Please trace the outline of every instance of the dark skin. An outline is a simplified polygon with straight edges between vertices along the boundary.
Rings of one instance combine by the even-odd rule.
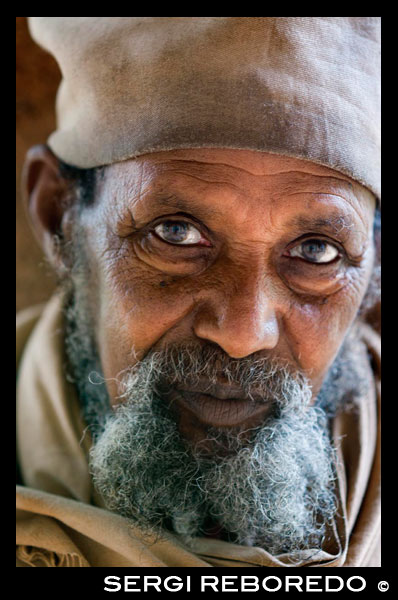
[[[118,403],[117,374],[150,352],[178,342],[208,341],[219,346],[234,359],[256,354],[283,360],[309,377],[315,398],[351,324],[354,320],[369,283],[374,257],[372,233],[375,199],[364,187],[337,171],[305,161],[260,152],[223,149],[190,149],[152,154],[107,166],[96,190],[96,201],[82,213],[82,222],[91,274],[90,282],[92,314],[96,315],[95,334],[112,405]],[[66,201],[68,185],[58,174],[57,160],[46,146],[36,146],[28,152],[24,172],[24,185],[28,210],[38,238],[55,269],[61,272],[69,268],[54,241],[54,234],[61,229],[66,240],[70,237],[74,202]],[[204,433],[206,423],[180,408],[180,428],[185,436],[198,440]],[[254,426],[264,416],[249,417],[241,425]]]

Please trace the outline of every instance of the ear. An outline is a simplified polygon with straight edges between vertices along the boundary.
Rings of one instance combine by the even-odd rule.
[[[35,234],[47,257],[58,273],[62,272],[66,268],[61,254],[59,240],[64,237],[66,216],[71,207],[72,197],[70,190],[70,183],[63,178],[59,172],[59,163],[57,158],[46,145],[36,145],[29,149],[26,156],[22,173],[22,188],[24,205],[29,217]]]

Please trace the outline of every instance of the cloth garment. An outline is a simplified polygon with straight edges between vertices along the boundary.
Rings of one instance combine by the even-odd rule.
[[[63,77],[57,96],[57,129],[49,137],[48,144],[55,154],[67,163],[83,169],[109,164],[152,152],[183,148],[219,147],[263,151],[304,159],[333,168],[357,180],[380,198],[380,17],[29,17],[30,32],[35,41],[54,56],[60,67]]]
[[[262,548],[242,546],[210,538],[196,538],[193,548],[188,548],[176,535],[166,532],[161,540],[154,541],[124,518],[107,510],[93,488],[88,466],[88,456],[91,440],[80,414],[78,399],[72,385],[65,376],[65,357],[63,339],[62,299],[57,294],[46,306],[28,310],[19,315],[17,331],[17,448],[21,480],[17,488],[17,566],[144,567],[289,566],[289,555],[273,556]],[[356,357],[369,365],[366,393],[361,399],[359,410],[342,414],[334,419],[333,436],[337,444],[339,459],[337,492],[339,509],[330,545],[324,552],[311,550],[302,553],[302,566],[338,567],[380,566],[380,389],[379,336],[367,325],[360,325],[362,346]]]

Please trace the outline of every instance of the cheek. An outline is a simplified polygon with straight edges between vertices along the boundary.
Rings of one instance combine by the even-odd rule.
[[[162,274],[149,272],[141,266],[133,266],[128,270],[121,268],[116,270],[108,271],[101,284],[101,305],[99,313],[99,344],[105,377],[113,377],[123,369],[142,359],[158,340],[184,318],[192,309],[192,296],[189,292],[189,286]]]
[[[339,292],[326,298],[323,302],[295,303],[291,306],[289,316],[285,321],[285,334],[300,366],[305,372],[312,382],[315,392],[317,392],[326,374],[338,352],[343,341],[346,333],[356,316],[366,288],[366,282],[358,271]]]

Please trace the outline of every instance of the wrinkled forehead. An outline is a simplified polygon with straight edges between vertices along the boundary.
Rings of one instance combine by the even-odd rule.
[[[309,161],[268,153],[245,150],[236,150],[213,148],[181,150],[155,153],[107,166],[104,181],[104,188],[109,199],[116,197],[128,203],[137,210],[154,207],[161,202],[167,202],[183,211],[198,206],[214,211],[228,209],[227,218],[233,210],[245,204],[254,209],[272,207],[274,211],[289,211],[293,206],[310,211],[314,210],[314,199],[319,199],[315,205],[340,204],[341,209],[354,211],[365,224],[373,215],[376,202],[374,195],[364,186],[338,171]]]

